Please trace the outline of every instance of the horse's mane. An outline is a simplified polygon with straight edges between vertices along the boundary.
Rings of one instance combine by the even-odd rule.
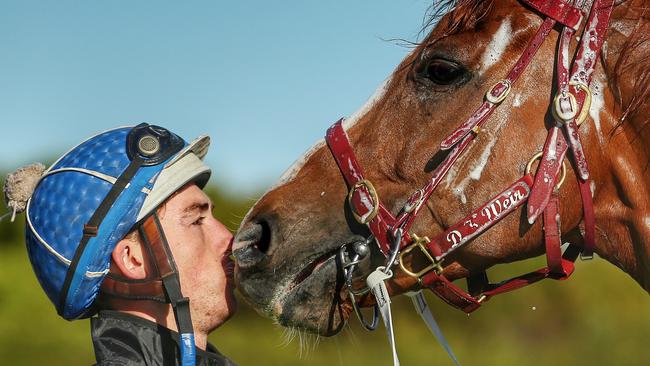
[[[612,83],[613,89],[623,111],[619,122],[619,126],[629,119],[638,134],[645,142],[650,142],[650,130],[645,130],[650,124],[649,109],[650,95],[650,10],[643,1],[630,1],[628,12],[623,20],[636,22],[633,30],[624,43],[614,66],[614,72]],[[633,94],[624,101],[621,95],[620,87],[631,78],[633,82]]]
[[[476,27],[477,23],[487,14],[492,6],[493,0],[435,0],[426,13],[422,29],[422,33],[439,24],[444,30],[441,38],[450,35],[457,33],[465,29]]]
[[[634,30],[620,49],[620,53],[613,68],[613,73],[609,75],[610,83],[622,112],[620,120],[615,131],[627,120],[633,120],[637,134],[646,141],[650,142],[650,129],[644,131],[650,124],[650,117],[643,116],[650,112],[648,102],[650,102],[650,7],[644,4],[645,0],[618,0],[616,6],[627,5],[627,20],[637,22]],[[441,27],[442,31],[437,37],[426,41],[430,44],[450,35],[479,26],[480,22],[490,11],[494,4],[494,0],[435,0],[426,13],[421,33],[426,34],[434,26]],[[620,87],[632,74],[634,79],[633,95],[625,99],[621,96]]]

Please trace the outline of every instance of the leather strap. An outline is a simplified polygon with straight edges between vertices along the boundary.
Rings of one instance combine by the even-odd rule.
[[[481,303],[475,298],[466,293],[443,276],[437,274],[434,270],[422,276],[421,281],[422,288],[428,288],[438,296],[442,300],[449,305],[468,313],[472,312],[480,307]]]
[[[569,48],[571,40],[576,32],[569,28],[564,28],[562,32],[559,40],[557,68],[558,92],[556,99],[559,103],[554,103],[554,108],[565,108],[567,112],[573,112],[574,117],[567,120],[563,120],[557,116],[558,122],[564,127],[571,149],[575,164],[575,169],[580,179],[585,182],[589,177],[589,172],[585,155],[578,131],[576,116],[581,109],[585,108],[583,100],[582,107],[576,103],[570,103],[574,98],[575,93],[579,90],[573,86],[569,85]]]
[[[376,216],[370,220],[367,224],[370,230],[375,237],[381,251],[387,257],[390,253],[390,249],[389,226],[394,223],[394,218],[390,212],[386,210],[378,199],[378,195],[374,194],[369,190],[373,189],[367,185],[356,186],[366,180],[361,167],[357,160],[349,141],[347,135],[342,126],[343,118],[332,125],[328,130],[325,138],[331,152],[351,192],[350,209],[355,211],[355,214],[362,218],[372,214],[372,210],[377,210]]]
[[[565,26],[575,30],[579,29],[583,18],[582,12],[565,1],[559,0],[520,0],[524,3],[528,5],[540,13],[555,20]]]
[[[382,205],[375,189],[365,178],[340,120],[327,131],[326,141],[350,190],[350,208],[360,222],[367,224],[384,255],[389,256],[392,236],[399,230],[403,231],[400,249],[412,242],[408,232],[420,210],[446,174],[478,133],[477,129],[507,95],[512,85],[526,68],[557,21],[567,27],[562,30],[559,46],[558,84],[563,99],[570,93],[576,96],[577,111],[583,107],[585,95],[568,82],[569,43],[582,19],[580,11],[560,0],[524,2],[547,16],[539,30],[506,78],[495,85],[488,93],[485,101],[473,115],[442,142],[441,149],[449,152],[425,186],[411,195],[402,211],[395,217]],[[571,244],[562,255],[559,210],[559,197],[551,195],[568,146],[560,128],[556,125],[550,129],[536,178],[525,176],[460,222],[436,237],[426,247],[437,262],[488,229],[528,199],[530,220],[532,211],[537,215],[545,213],[545,241],[547,249],[547,267],[495,284],[490,285],[484,272],[469,279],[471,295],[456,286],[434,269],[420,277],[420,285],[430,289],[445,302],[468,313],[473,311],[492,296],[526,286],[546,278],[564,280],[572,274],[579,249]],[[588,85],[609,21],[614,0],[595,0],[572,71],[572,81]],[[593,247],[594,227],[593,204],[587,178],[579,181],[585,215],[585,252],[590,254]],[[588,170],[577,131],[576,118],[566,118],[566,130],[572,135],[571,144],[580,177],[588,177]],[[559,112],[564,112],[576,106],[561,99]],[[533,199],[533,194],[537,189],[539,197]]]
[[[497,99],[506,97],[503,94],[508,92],[509,88],[515,83],[532,60],[556,23],[552,18],[546,18],[541,26],[505,79],[496,84],[488,93]],[[449,150],[460,141],[468,134],[478,126],[480,126],[489,117],[499,104],[486,100],[471,117],[441,142],[441,150]]]
[[[109,274],[103,281],[101,287],[101,293],[114,297],[131,300],[149,300],[163,303],[167,302],[164,291],[162,281],[159,279],[151,279],[151,278],[140,281],[134,281],[119,277]]]
[[[529,194],[533,179],[531,175],[525,175],[505,190],[494,197],[482,206],[472,212],[456,224],[450,227],[431,241],[428,246],[432,253],[439,251],[442,254],[435,258],[437,261],[441,261],[451,252],[463,246],[486,231],[516,209],[526,202]],[[439,250],[434,249],[436,246]]]
[[[478,273],[474,273],[470,274],[467,278],[467,286],[469,294],[474,297],[478,296],[488,289],[489,285],[487,274],[484,270]]]
[[[97,236],[101,224],[112,206],[126,188],[129,183],[136,174],[144,162],[140,159],[135,157],[120,175],[107,194],[94,212],[89,220],[84,226],[83,231],[83,235],[67,270],[58,302],[57,310],[58,314],[63,316],[68,302],[68,295],[74,276],[79,277],[85,275],[86,268],[78,268],[78,264],[85,253],[86,248],[91,239]]]
[[[559,208],[559,201],[557,191],[554,191],[551,197],[551,199],[544,213],[544,228],[545,248],[548,268],[551,273],[560,275],[564,275],[561,259],[562,255],[561,250],[561,228]]]
[[[589,180],[585,182],[580,181],[579,184],[583,209],[583,219],[585,227],[584,240],[582,255],[582,259],[592,259],[595,245],[595,213],[593,205],[593,198]]]
[[[454,164],[474,139],[476,135],[474,133],[470,133],[463,138],[460,143],[456,144],[448,153],[445,159],[437,166],[427,184],[421,189],[415,192],[408,200],[404,210],[400,213],[396,219],[395,227],[399,227],[408,232],[424,204],[428,200],[442,180]]]
[[[613,0],[596,0],[592,5],[592,9],[587,26],[583,33],[581,45],[578,49],[572,72],[571,80],[586,85],[590,84],[604,41],[613,6]],[[544,177],[556,177],[560,170],[562,162],[566,154],[568,147],[565,137],[557,131],[558,127],[551,127],[545,145],[545,153],[539,168],[529,202],[528,217],[530,222],[534,222],[546,206],[550,197],[555,182],[545,181]],[[574,90],[579,110],[582,109],[585,99],[585,94],[580,90]]]
[[[153,272],[149,278],[138,280],[129,279],[109,273],[102,283],[102,292],[108,295],[120,298],[135,300],[151,300],[165,303],[169,302],[165,293],[162,277],[172,275],[175,271],[175,265],[168,258],[168,254],[162,241],[162,237],[153,215],[146,218],[138,228],[139,235],[148,254],[147,259]]]

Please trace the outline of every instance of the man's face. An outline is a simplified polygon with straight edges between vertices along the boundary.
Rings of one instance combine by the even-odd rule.
[[[236,308],[236,302],[233,292],[234,285],[233,278],[234,264],[229,257],[231,250],[232,235],[222,223],[215,219],[212,213],[212,204],[208,196],[195,184],[190,184],[181,189],[176,195],[169,199],[160,213],[160,220],[179,271],[182,292],[184,296],[190,298],[191,314],[195,328],[199,327],[208,332],[219,326],[233,314]]]

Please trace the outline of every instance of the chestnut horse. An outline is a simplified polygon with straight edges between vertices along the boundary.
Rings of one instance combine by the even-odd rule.
[[[446,154],[437,147],[482,104],[485,92],[511,70],[545,18],[518,0],[487,1],[462,0],[434,5],[437,10],[454,5],[453,12],[432,15],[433,29],[397,68],[366,105],[342,124],[367,178],[376,187],[378,198],[388,212],[399,213],[412,193],[424,185]],[[302,328],[328,336],[337,333],[352,312],[337,255],[340,247],[369,237],[368,229],[356,221],[347,199],[349,189],[327,145],[321,140],[294,164],[274,187],[259,200],[245,218],[232,246],[237,263],[236,278],[240,291],[249,302],[282,325]],[[579,130],[589,168],[595,218],[595,253],[629,274],[648,292],[650,288],[650,168],[650,129],[645,128],[650,114],[650,18],[643,0],[616,1],[590,87],[593,96],[587,120]],[[531,157],[542,150],[554,120],[549,106],[557,92],[556,55],[560,30],[556,25],[509,93],[424,205],[411,230],[421,236],[436,237],[524,174],[524,168]],[[494,266],[545,254],[542,220],[529,224],[524,205],[445,259],[441,275],[450,280],[466,278]],[[578,178],[571,168],[559,192],[562,238],[582,247],[585,230]],[[420,288],[419,282],[394,266],[395,275],[388,285],[392,296]],[[386,260],[378,248],[374,247],[355,275],[357,283]],[[578,45],[573,36],[571,55]],[[361,300],[367,305],[372,302],[371,296]],[[568,167],[576,161],[567,158]]]

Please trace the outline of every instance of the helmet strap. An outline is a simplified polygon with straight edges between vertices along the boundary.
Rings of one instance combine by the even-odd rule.
[[[146,218],[138,228],[142,240],[148,252],[151,266],[155,273],[155,277],[134,280],[111,274],[107,276],[102,284],[102,292],[107,295],[118,298],[133,300],[148,300],[171,304],[173,309],[178,329],[181,339],[181,357],[183,366],[193,364],[195,359],[194,348],[194,335],[189,305],[190,299],[182,295],[178,270],[158,216],[155,212]]]

